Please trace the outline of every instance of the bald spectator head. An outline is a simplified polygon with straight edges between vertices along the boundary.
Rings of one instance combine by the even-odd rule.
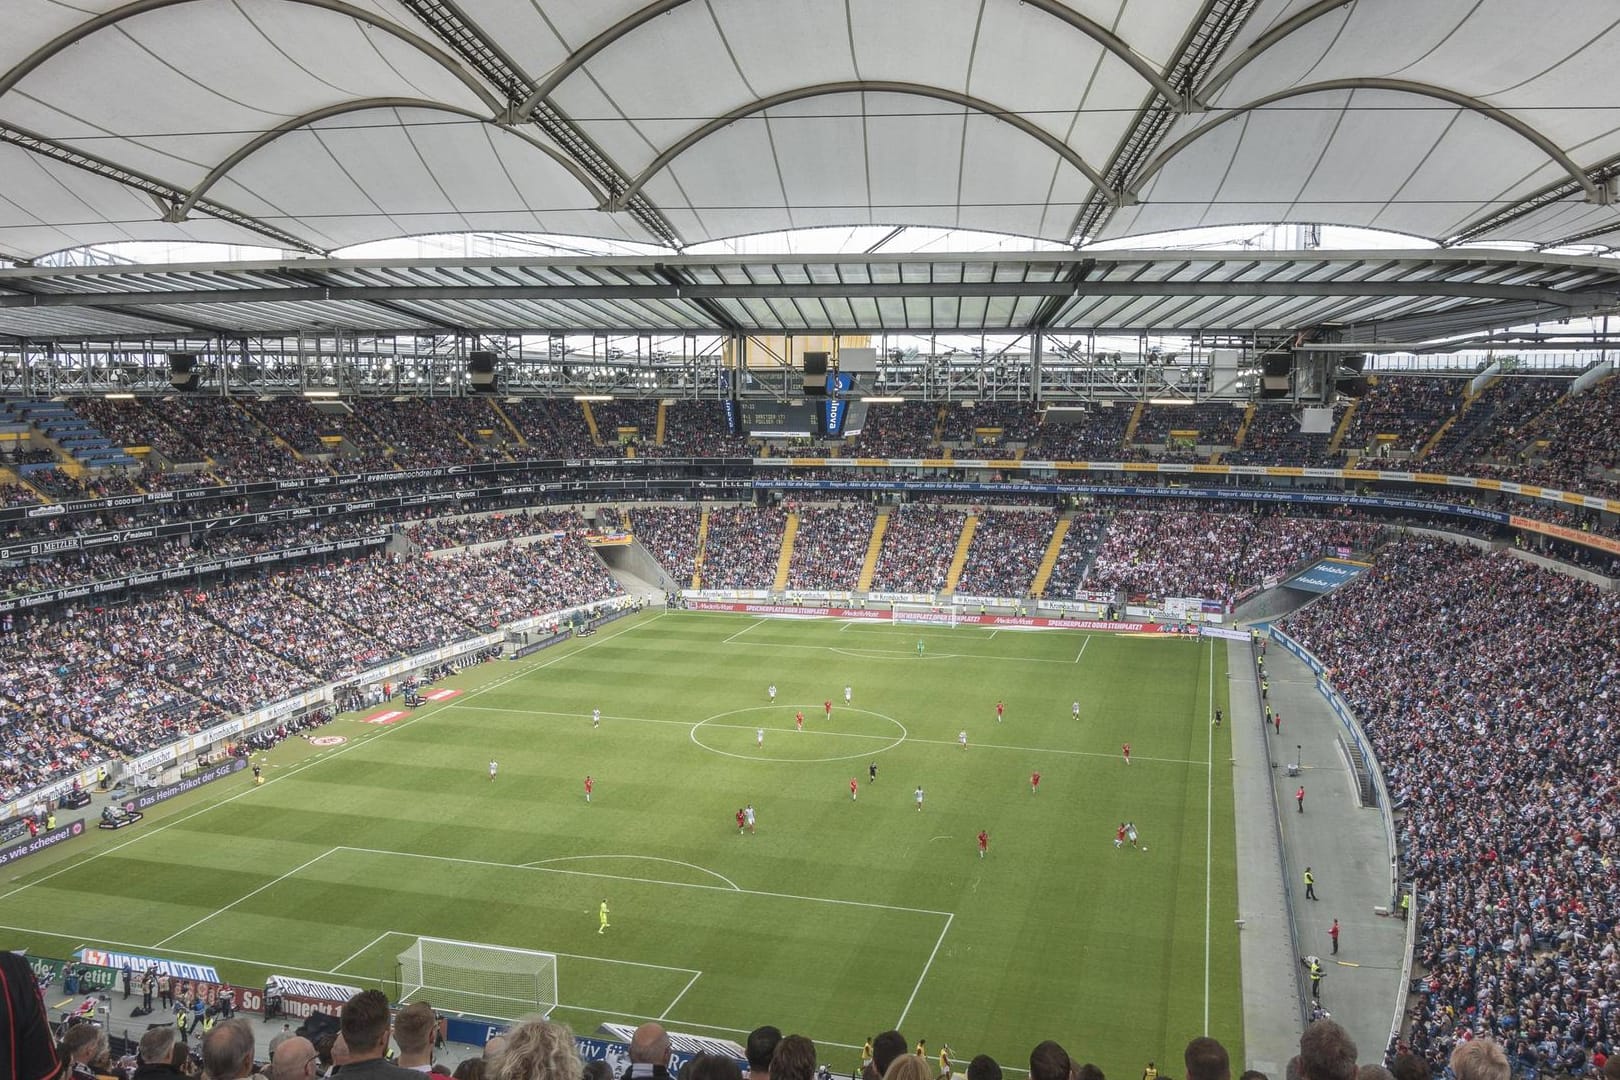
[[[1201,1036],[1190,1041],[1185,1049],[1184,1058],[1187,1080],[1230,1080],[1230,1064],[1228,1052],[1220,1042],[1207,1036]]]
[[[167,1066],[173,1063],[174,1051],[177,1040],[177,1032],[173,1024],[166,1024],[150,1029],[140,1038],[138,1049],[138,1061],[140,1065],[160,1065]]]
[[[980,1054],[970,1061],[967,1071],[967,1080],[1002,1080],[1002,1071],[998,1063],[990,1055]]]
[[[656,1023],[649,1022],[641,1025],[633,1033],[629,1047],[629,1059],[632,1064],[646,1064],[661,1068],[667,1067],[671,1054],[671,1045],[669,1037],[664,1028]]]
[[[1450,1065],[1458,1080],[1510,1080],[1511,1068],[1502,1048],[1494,1039],[1479,1037],[1457,1046],[1451,1054]]]
[[[1048,1040],[1041,1043],[1030,1053],[1030,1080],[1070,1080],[1074,1075],[1074,1068],[1071,1058],[1063,1047],[1055,1041]]]
[[[396,1014],[394,1022],[394,1040],[399,1049],[398,1064],[405,1069],[431,1065],[434,1039],[438,1029],[438,1018],[430,1005],[424,1002],[417,1002],[406,1006]]]
[[[774,1026],[764,1024],[750,1032],[745,1043],[745,1054],[749,1069],[749,1076],[756,1079],[770,1076],[770,1065],[776,1049],[782,1037],[780,1030]]]
[[[319,1055],[314,1046],[306,1037],[291,1035],[281,1041],[271,1053],[270,1074],[273,1080],[312,1080],[317,1074],[319,1066]]]
[[[1357,1064],[1357,1046],[1344,1028],[1332,1020],[1318,1020],[1310,1025],[1300,1039],[1299,1073],[1303,1080],[1356,1080]]]
[[[484,1046],[482,1056],[487,1066],[492,1066],[496,1063],[507,1048],[508,1040],[505,1035],[498,1035],[487,1040]]]
[[[204,1068],[211,1080],[236,1080],[250,1076],[253,1072],[254,1038],[252,1029],[247,1020],[239,1017],[219,1023],[203,1042],[202,1053]]]

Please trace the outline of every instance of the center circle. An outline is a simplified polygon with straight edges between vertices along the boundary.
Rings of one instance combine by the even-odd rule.
[[[699,729],[711,724],[721,727],[717,722],[733,717],[757,713],[782,713],[790,718],[799,707],[794,705],[770,705],[743,708],[714,714],[693,724],[689,736],[696,745],[710,752],[743,760],[796,763],[815,763],[862,759],[894,749],[908,738],[909,733],[904,724],[887,714],[843,705],[839,710],[874,717],[893,725],[900,733],[891,740],[873,749],[858,753],[820,757],[782,757],[766,755],[763,751],[752,753],[741,753],[718,748],[702,741],[698,736]],[[812,735],[854,738],[875,742],[879,737],[843,732],[812,731]],[[776,729],[773,733],[778,738],[796,738],[802,733],[796,731]],[[741,730],[747,730],[749,725],[741,725]]]

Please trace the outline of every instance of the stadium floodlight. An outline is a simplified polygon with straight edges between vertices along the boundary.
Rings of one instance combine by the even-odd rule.
[[[341,396],[341,392],[334,389],[305,389],[302,394],[307,398],[320,399],[330,398],[334,399]]]
[[[134,400],[137,395],[127,392],[111,392],[104,395],[105,400]]]
[[[429,1001],[436,1010],[508,1021],[536,1012],[547,1015],[558,1005],[557,956],[552,953],[430,937],[418,937],[407,950],[397,955],[400,1004],[416,1000]]]
[[[863,403],[870,404],[897,404],[904,403],[905,398],[897,396],[864,396],[860,399]]]
[[[613,394],[575,394],[572,399],[577,402],[609,402],[614,400]]]

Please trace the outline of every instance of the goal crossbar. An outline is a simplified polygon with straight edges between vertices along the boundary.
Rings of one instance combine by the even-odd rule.
[[[437,1010],[508,1020],[533,1012],[548,1014],[558,1003],[558,959],[555,953],[433,937],[417,937],[407,949],[397,955],[400,1003],[429,999]]]

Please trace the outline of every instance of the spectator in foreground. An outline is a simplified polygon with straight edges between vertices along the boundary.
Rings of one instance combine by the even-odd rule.
[[[184,1074],[177,1064],[184,1061],[184,1053],[176,1054],[177,1045],[176,1031],[172,1023],[151,1028],[141,1037],[138,1046],[135,1080],[184,1080]]]
[[[1186,1080],[1230,1080],[1230,1063],[1228,1053],[1219,1041],[1207,1036],[1201,1036],[1190,1041],[1184,1052],[1184,1062],[1186,1070]]]
[[[1459,1044],[1453,1051],[1450,1059],[1451,1067],[1458,1080],[1510,1080],[1511,1068],[1502,1047],[1492,1038],[1479,1037]]]
[[[988,1055],[981,1054],[974,1057],[967,1068],[967,1080],[1002,1080],[1002,1071],[998,1063]]]
[[[771,1061],[782,1036],[779,1029],[770,1025],[763,1025],[750,1032],[745,1043],[745,1055],[749,1066],[748,1080],[769,1080]]]
[[[26,960],[14,953],[0,950],[0,1034],[10,1048],[9,1059],[13,1080],[45,1080],[58,1074],[61,1067],[38,982]]]
[[[507,1033],[508,1043],[493,1072],[495,1080],[580,1080],[583,1069],[571,1029],[566,1025],[549,1021],[539,1017],[531,1017],[522,1021]],[[632,1071],[639,1065],[632,1060]],[[638,1029],[636,1035],[640,1038],[643,1029]],[[663,1042],[667,1048],[667,1035]]]
[[[1298,1071],[1302,1080],[1356,1080],[1357,1066],[1357,1046],[1344,1028],[1332,1020],[1318,1020],[1310,1025],[1300,1039],[1300,1053],[1298,1057]]]
[[[672,1050],[668,1034],[658,1023],[649,1022],[641,1025],[633,1032],[629,1047],[630,1070],[625,1074],[625,1080],[669,1080],[668,1064]]]
[[[812,1080],[816,1067],[816,1049],[813,1041],[803,1035],[788,1035],[779,1042],[773,1055],[770,1070],[772,1080]]]
[[[902,1054],[892,1062],[883,1075],[883,1080],[935,1080],[933,1070],[927,1059],[917,1054]]]
[[[344,1006],[340,1015],[340,1037],[346,1047],[347,1061],[340,1059],[334,1044],[334,1061],[341,1065],[343,1075],[352,1080],[421,1080],[420,1075],[411,1070],[398,1067],[385,1059],[391,1030],[389,1005],[386,997],[379,990],[365,990],[353,996]]]
[[[880,1034],[873,1039],[873,1053],[871,1063],[868,1067],[867,1080],[877,1080],[885,1075],[889,1066],[899,1057],[906,1055],[908,1043],[902,1033],[891,1029]]]
[[[735,1061],[728,1057],[706,1053],[698,1055],[688,1063],[687,1080],[742,1080],[742,1074]],[[610,1075],[600,1080],[613,1080]]]
[[[398,1048],[397,1065],[403,1068],[422,1073],[431,1071],[432,1065],[434,1037],[438,1026],[438,1018],[430,1005],[424,1002],[415,1002],[401,1009],[396,1015],[394,1025],[394,1041]]]
[[[203,1041],[202,1054],[205,1071],[210,1080],[242,1080],[253,1075],[255,1043],[251,1025],[243,1017],[219,1022]]]
[[[320,1056],[310,1039],[293,1034],[282,1040],[271,1055],[270,1074],[273,1080],[314,1080],[318,1073]]]
[[[1030,1080],[1075,1080],[1075,1069],[1072,1060],[1063,1047],[1052,1039],[1040,1043],[1030,1054]]]
[[[69,1028],[63,1035],[58,1052],[59,1060],[70,1070],[63,1078],[70,1077],[74,1080],[94,1080],[95,1074],[93,1063],[107,1051],[108,1041],[104,1030],[92,1024],[84,1023]]]

